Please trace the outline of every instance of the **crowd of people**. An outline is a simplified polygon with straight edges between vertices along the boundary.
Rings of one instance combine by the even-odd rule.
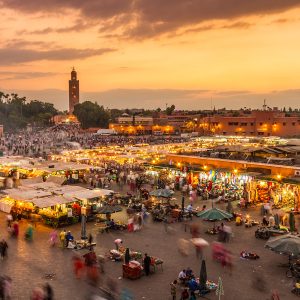
[[[32,128],[16,133],[5,133],[0,139],[0,149],[8,155],[22,155],[32,157],[40,157],[48,154],[52,152],[56,152],[60,149],[71,149],[75,147],[80,147],[86,149],[90,149],[94,147],[101,146],[119,145],[120,146],[138,144],[158,144],[177,143],[186,141],[186,139],[179,136],[156,136],[152,135],[144,136],[126,136],[122,135],[108,136],[91,133],[82,130],[78,124],[60,124],[51,127],[40,129]]]

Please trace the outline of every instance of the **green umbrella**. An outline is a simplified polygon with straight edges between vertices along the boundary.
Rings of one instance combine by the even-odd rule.
[[[292,211],[289,216],[289,219],[290,231],[293,232],[295,231],[295,219],[294,214]]]
[[[166,198],[170,198],[174,193],[172,190],[164,189],[158,189],[156,190],[155,190],[151,192],[150,193],[151,196],[160,197]]]
[[[111,214],[113,213],[122,211],[122,208],[120,206],[116,205],[106,205],[102,207],[101,207],[98,212],[98,214]]]
[[[228,220],[232,218],[233,218],[233,216],[232,214],[220,209],[216,208],[211,208],[211,209],[200,212],[196,215],[202,219],[211,221],[224,220]]]
[[[289,261],[292,256],[295,257],[300,256],[300,237],[294,235],[288,234],[285,235],[276,237],[270,239],[265,245],[265,247],[277,253],[282,254],[289,255]]]

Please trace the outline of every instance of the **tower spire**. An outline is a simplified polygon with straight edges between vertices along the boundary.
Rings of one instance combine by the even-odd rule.
[[[77,80],[77,73],[75,70],[74,65],[71,72],[71,78],[69,81],[69,113],[72,114],[74,110],[75,105],[79,104],[79,80]]]

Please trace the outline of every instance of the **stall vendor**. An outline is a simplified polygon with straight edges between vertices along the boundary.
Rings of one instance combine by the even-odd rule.
[[[144,265],[144,269],[147,277],[150,273],[150,270],[151,260],[150,256],[147,255],[147,253],[145,253],[144,260],[143,259]]]
[[[186,271],[187,270],[183,270],[179,273],[178,277],[179,281],[184,284],[185,284],[186,280],[187,280]]]
[[[242,225],[242,220],[240,216],[238,215],[237,214],[236,220],[236,224],[237,226]]]
[[[200,288],[198,283],[196,282],[195,278],[193,278],[188,282],[188,286],[190,291],[194,291],[194,292]]]
[[[116,248],[116,250],[119,251],[119,248],[122,243],[123,243],[122,239],[117,239],[114,241]]]
[[[74,240],[74,238],[71,233],[72,232],[68,231],[65,238],[66,240],[66,247],[68,247],[69,243],[69,242]]]

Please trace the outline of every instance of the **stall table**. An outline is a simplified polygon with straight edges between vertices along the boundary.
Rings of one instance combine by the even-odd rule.
[[[123,264],[123,277],[126,278],[133,279],[137,279],[141,277],[142,275],[142,267],[138,264],[131,262],[128,263],[130,264]]]
[[[151,257],[151,266],[152,266],[154,270],[154,274],[156,271],[158,266],[162,267],[161,268],[161,271],[163,271],[163,261],[159,259]]]
[[[77,248],[80,249],[89,249],[97,245],[95,244],[97,243],[88,243],[87,241],[81,240],[77,240],[76,243]]]

